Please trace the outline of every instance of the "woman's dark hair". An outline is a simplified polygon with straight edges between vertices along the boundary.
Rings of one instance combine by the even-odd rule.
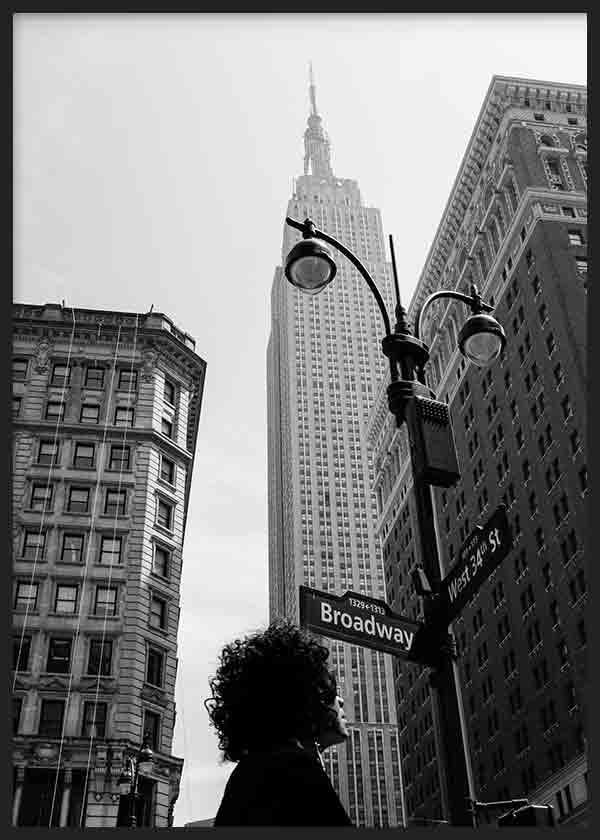
[[[336,696],[335,680],[326,667],[329,650],[291,622],[278,620],[266,629],[226,645],[221,654],[216,674],[209,682],[212,695],[205,703],[212,725],[219,735],[219,746],[226,760],[238,761],[246,752],[265,749],[291,738],[303,739],[314,737],[327,719]]]

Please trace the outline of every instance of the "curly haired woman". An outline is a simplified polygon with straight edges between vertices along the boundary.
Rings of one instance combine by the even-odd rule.
[[[351,823],[324,770],[319,753],[327,747],[344,741],[349,735],[341,698],[337,697],[335,681],[325,666],[329,653],[326,647],[289,622],[277,622],[265,630],[227,644],[221,654],[216,675],[209,681],[213,697],[206,702],[211,721],[219,736],[219,744],[225,760],[238,762],[228,781],[213,825],[347,826]]]

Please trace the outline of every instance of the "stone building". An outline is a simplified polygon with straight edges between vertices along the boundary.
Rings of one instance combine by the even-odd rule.
[[[140,765],[138,824],[160,827],[169,825],[184,761],[171,754],[175,713],[174,693],[183,541],[206,365],[195,353],[195,341],[160,313],[137,314],[49,305],[16,305],[13,309],[13,432],[12,436],[13,638],[12,706],[13,825],[115,827],[120,802],[118,780],[127,764],[126,756],[136,754],[145,738],[153,752],[153,760]]]
[[[450,409],[461,475],[453,489],[435,489],[439,546],[445,573],[451,569],[467,536],[501,504],[507,505],[514,549],[474,596],[453,626],[458,648],[462,696],[476,798],[485,801],[528,796],[531,801],[552,805],[558,821],[586,824],[588,811],[586,727],[585,723],[587,566],[585,509],[587,501],[586,390],[587,196],[587,95],[585,87],[502,77],[493,77],[412,300],[408,316],[413,323],[426,297],[438,288],[468,290],[474,281],[506,330],[508,344],[498,363],[484,370],[471,366],[457,348],[457,334],[468,313],[462,304],[441,300],[429,309],[422,338],[429,343],[428,384]],[[419,619],[424,614],[410,575],[420,563],[405,429],[396,430],[387,406],[383,381],[368,426],[375,459],[375,490],[378,502],[377,528],[383,547],[388,602],[398,612]],[[443,776],[439,773],[427,669],[405,664],[395,666],[396,696],[408,817],[440,819],[444,813]]]
[[[282,267],[275,269],[271,301],[271,331],[267,354],[268,424],[269,585],[271,618],[286,616],[297,621],[299,584],[341,594],[348,590],[384,597],[382,555],[374,532],[375,504],[371,489],[373,469],[364,432],[378,378],[383,376],[385,361],[380,351],[381,317],[374,298],[360,275],[346,260],[339,259],[336,282],[316,297],[306,296],[286,281]],[[349,742],[324,753],[330,776],[353,822],[359,826],[398,826],[404,822],[391,660],[388,654],[326,639],[351,730]],[[391,267],[386,261],[380,210],[364,204],[356,181],[333,175],[329,143],[316,107],[315,88],[311,78],[310,93],[311,109],[305,134],[304,174],[296,179],[286,213],[300,221],[309,216],[317,226],[350,245],[368,267],[389,304],[392,293]],[[285,225],[282,249],[282,261],[301,236]]]

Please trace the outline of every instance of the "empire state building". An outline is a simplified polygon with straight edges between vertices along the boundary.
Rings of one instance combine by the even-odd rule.
[[[381,353],[382,322],[374,298],[360,275],[349,262],[339,259],[336,280],[317,296],[305,295],[286,281],[281,265],[276,268],[271,292],[271,331],[267,350],[269,559],[270,617],[298,619],[298,591],[301,584],[343,595],[348,589],[385,599],[383,561],[374,528],[377,507],[371,491],[373,466],[367,443],[366,424],[378,386],[385,375],[385,359]],[[326,640],[352,734],[347,742],[324,753],[328,774],[356,826],[396,826],[404,824],[403,795],[392,665],[389,655],[333,640]],[[390,311],[392,307],[392,268],[386,260],[380,210],[363,205],[357,181],[333,175],[329,143],[317,107],[312,69],[309,88],[310,112],[304,138],[304,174],[296,178],[286,214],[300,220],[308,217],[355,252],[373,276]],[[301,235],[286,226],[283,233],[282,262]]]

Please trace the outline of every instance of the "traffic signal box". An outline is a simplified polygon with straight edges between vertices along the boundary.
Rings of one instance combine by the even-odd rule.
[[[519,826],[528,826],[551,827],[555,825],[554,816],[552,806],[548,805],[536,805],[530,804],[509,812],[498,819],[498,826],[502,827]]]

